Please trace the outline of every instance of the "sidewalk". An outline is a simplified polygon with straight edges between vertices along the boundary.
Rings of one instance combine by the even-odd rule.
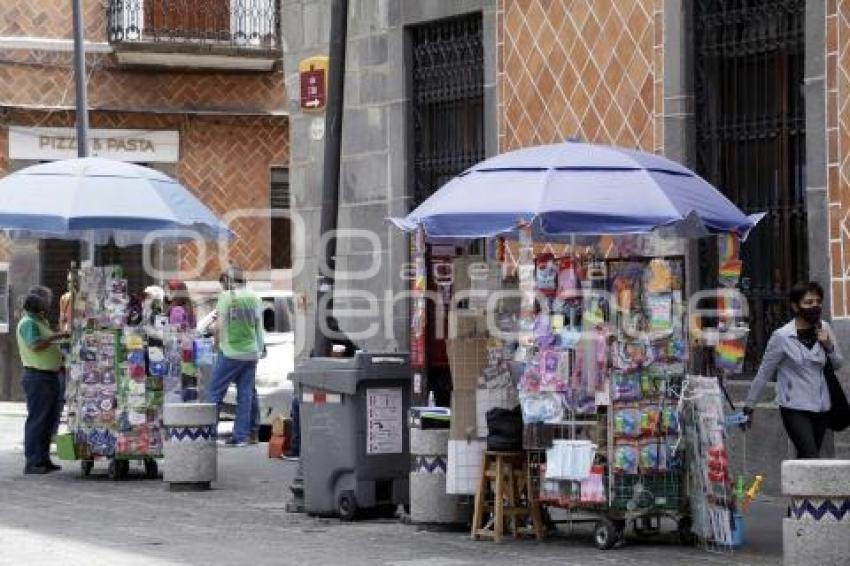
[[[92,476],[83,480],[76,462],[60,462],[64,470],[48,476],[23,476],[20,445],[24,419],[0,415],[0,493],[4,493],[0,511],[0,564],[48,565],[60,562],[96,564],[142,564],[192,566],[243,564],[298,566],[341,564],[349,566],[499,566],[567,564],[574,566],[624,565],[637,566],[721,565],[730,564],[773,565],[781,563],[781,520],[784,515],[784,503],[766,500],[756,502],[747,517],[747,546],[743,551],[730,554],[680,546],[667,539],[644,541],[631,538],[623,548],[600,553],[591,541],[592,525],[579,525],[571,535],[567,531],[542,543],[508,539],[501,544],[471,540],[466,532],[442,533],[432,532],[390,520],[343,523],[335,519],[320,519],[286,512],[290,484],[297,464],[266,458],[266,445],[219,450],[219,479],[208,493],[170,493],[160,481],[144,481],[140,468],[134,465],[130,480],[116,483],[107,479],[105,462],[97,462]]]

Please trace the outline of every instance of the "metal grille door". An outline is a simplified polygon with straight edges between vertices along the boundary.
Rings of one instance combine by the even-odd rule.
[[[483,106],[484,92],[484,70],[481,14],[446,20],[412,28],[412,69],[414,137],[414,205],[420,203],[443,184],[462,171],[482,160],[485,155]]]
[[[697,170],[747,213],[766,211],[767,216],[742,248],[744,267],[742,287],[750,302],[752,330],[745,373],[755,372],[771,332],[788,319],[787,291],[796,281],[807,278],[807,236],[805,202],[805,120],[802,88],[804,75],[804,0],[697,0],[695,4],[697,160]]]

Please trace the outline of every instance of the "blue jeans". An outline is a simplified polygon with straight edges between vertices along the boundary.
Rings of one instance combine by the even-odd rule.
[[[255,388],[255,381],[257,361],[232,359],[220,354],[209,387],[208,396],[209,402],[220,405],[230,384],[235,382],[237,391],[237,401],[236,416],[232,438],[234,442],[243,442],[247,441],[251,432],[254,418]]]
[[[50,462],[49,451],[51,438],[57,418],[57,414],[60,386],[57,372],[48,372],[25,368],[23,378],[23,388],[26,396],[27,416],[25,424],[24,443],[26,463],[27,467],[45,465]]]

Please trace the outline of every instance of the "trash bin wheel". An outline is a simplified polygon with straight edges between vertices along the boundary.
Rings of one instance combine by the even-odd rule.
[[[683,517],[678,520],[677,527],[677,532],[680,544],[687,546],[693,546],[696,542],[696,537],[692,531],[692,522],[690,517]]]
[[[86,477],[90,476],[94,466],[94,462],[91,460],[81,460],[80,464],[82,476]]]
[[[156,460],[152,458],[148,458],[144,460],[145,474],[146,479],[156,479],[158,476],[158,465]]]
[[[349,491],[345,491],[340,494],[338,501],[338,512],[341,520],[346,521],[353,521],[357,513],[357,506],[356,499],[353,492]]]
[[[114,459],[110,461],[108,468],[108,477],[114,481],[126,479],[129,474],[129,460],[116,460]]]
[[[622,536],[623,532],[614,522],[607,518],[600,518],[596,523],[593,536],[596,547],[600,550],[609,550],[615,546]]]

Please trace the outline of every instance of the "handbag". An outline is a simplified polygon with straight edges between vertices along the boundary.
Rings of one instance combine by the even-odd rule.
[[[836,375],[831,362],[828,358],[824,369],[824,374],[828,389],[831,403],[831,407],[828,413],[828,428],[834,431],[842,431],[850,425],[850,404]]]

